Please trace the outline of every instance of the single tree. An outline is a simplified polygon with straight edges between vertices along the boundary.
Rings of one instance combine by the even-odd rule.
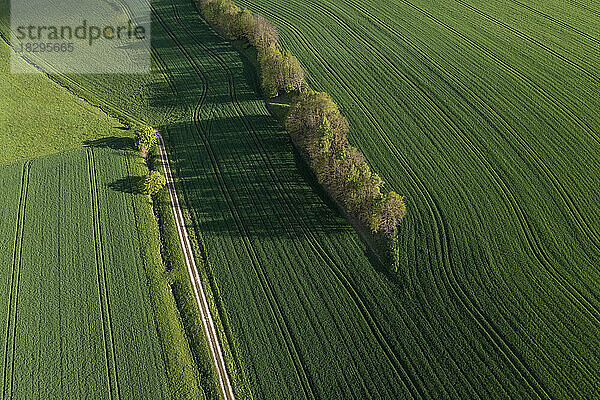
[[[267,47],[259,49],[258,60],[260,64],[262,87],[264,94],[268,97],[276,97],[280,94],[280,90],[282,86],[282,73],[284,66],[283,61],[283,57],[279,49],[274,45],[272,44]]]
[[[306,86],[305,81],[305,72],[297,58],[288,51],[284,52],[284,63],[286,79],[286,93],[294,90],[300,92],[304,90]]]
[[[263,16],[259,14],[254,16],[255,22],[253,31],[249,32],[248,38],[251,44],[259,49],[263,49],[268,47],[271,45],[277,46],[279,42],[279,36],[278,32],[277,27]]]
[[[153,127],[147,126],[142,126],[135,130],[135,145],[141,152],[146,153],[157,143],[157,134]]]
[[[406,214],[406,205],[403,197],[392,191],[384,196],[375,208],[375,212],[371,221],[371,229],[378,234],[379,232],[390,233],[394,232],[397,227],[399,222],[403,219]]]

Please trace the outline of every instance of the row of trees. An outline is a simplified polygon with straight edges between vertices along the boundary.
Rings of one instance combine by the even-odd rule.
[[[199,8],[208,22],[214,27],[223,35],[230,40],[236,40],[246,38],[251,44],[259,49],[267,48],[270,44],[279,45],[279,38],[276,26],[261,15],[253,15],[250,10],[240,8],[231,0],[197,0]]]
[[[134,135],[135,145],[144,159],[148,162],[148,154],[157,144],[157,133],[153,127],[147,126],[143,126],[136,128]],[[149,166],[149,173],[140,182],[140,190],[150,196],[154,196],[164,188],[166,184],[166,179],[160,171],[153,169]]]
[[[272,98],[282,94],[294,91],[302,91],[306,89],[305,78],[305,73],[298,60],[290,52],[280,49],[277,27],[261,15],[253,15],[249,10],[240,8],[231,0],[199,0],[199,6],[207,21],[223,35],[230,40],[247,39],[251,45],[255,46],[258,52],[258,61],[260,65],[262,88],[265,95]]]
[[[332,196],[346,208],[349,214],[376,233],[390,233],[394,231],[399,222],[406,215],[406,206],[403,198],[393,191],[383,195],[381,189],[384,183],[378,174],[371,171],[362,153],[348,143],[347,135],[349,130],[348,123],[328,94],[310,91],[301,93],[291,108],[286,121],[286,128],[297,145],[307,153],[312,168],[315,172],[320,183],[328,189]]]
[[[305,81],[304,72],[298,60],[288,51],[282,51],[272,43],[268,48],[259,50],[258,55],[258,60],[261,67],[261,83],[264,94],[269,97],[276,97],[281,94],[296,91],[303,91],[305,88]]]
[[[258,51],[257,58],[260,66],[262,90],[267,97],[275,97],[283,93],[296,92],[300,94],[291,108],[286,121],[286,127],[295,143],[308,155],[310,163],[320,182],[331,194],[335,199],[345,207],[351,216],[376,233],[389,233],[394,232],[399,222],[406,214],[405,199],[394,192],[382,193],[383,180],[376,174],[371,171],[362,153],[356,148],[349,145],[347,137],[350,126],[328,94],[310,91],[305,81],[305,74],[298,60],[289,52],[281,49],[277,27],[261,15],[254,15],[248,10],[239,8],[232,0],[197,0],[206,20],[229,40],[247,39]]]

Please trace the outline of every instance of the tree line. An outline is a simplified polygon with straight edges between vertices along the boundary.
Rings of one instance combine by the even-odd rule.
[[[298,94],[285,121],[286,128],[297,146],[306,154],[319,182],[346,210],[351,217],[370,229],[374,233],[395,233],[398,224],[407,212],[404,198],[393,191],[383,194],[381,190],[384,183],[378,174],[371,171],[363,154],[348,143],[349,124],[329,95],[310,90],[305,80],[305,72],[297,59],[288,51],[281,49],[277,27],[262,16],[240,8],[231,0],[198,0],[198,5],[206,20],[221,34],[229,40],[245,39],[257,49],[262,89],[265,96],[273,98],[285,93],[294,92]]]
[[[151,197],[155,195],[166,186],[166,179],[162,173],[149,162],[149,153],[156,149],[157,143],[157,132],[152,126],[137,126],[134,132],[134,138],[135,146],[139,151],[141,156],[145,159],[149,169],[148,173],[139,183],[139,190]]]
[[[294,142],[307,154],[312,168],[315,172],[319,181],[337,201],[345,207],[349,214],[375,233],[392,233],[406,213],[406,208],[403,197],[392,191],[384,194],[380,191],[384,183],[378,174],[372,172],[363,155],[357,148],[350,145],[348,141],[349,124],[329,95],[321,92],[308,91],[299,94],[286,119],[285,125]]]
[[[254,15],[249,10],[240,8],[231,0],[199,0],[199,7],[205,18],[217,31],[229,40],[245,39],[258,50],[257,58],[260,66],[262,88],[265,95],[272,98],[282,94],[294,91],[303,91],[307,89],[304,71],[299,62],[289,51],[283,50],[279,44],[279,37],[277,27],[261,15]]]

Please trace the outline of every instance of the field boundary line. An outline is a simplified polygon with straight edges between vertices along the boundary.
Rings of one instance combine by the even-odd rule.
[[[157,142],[166,178],[168,190],[182,248],[184,253],[186,264],[199,310],[202,316],[202,323],[210,349],[224,399],[229,400],[234,400],[235,398],[232,386],[227,371],[225,362],[219,342],[218,337],[214,323],[206,297],[197,269],[191,245],[187,231],[176,191],[168,157],[162,137],[157,131]]]
[[[104,289],[107,315],[107,320],[111,345],[115,383],[117,394],[117,398],[121,399],[121,393],[118,374],[116,352],[113,326],[109,292],[109,281],[107,277],[105,254],[103,248],[101,215],[101,211],[98,187],[98,176],[96,170],[96,161],[93,149],[90,149],[90,153],[92,162],[92,170],[94,178],[94,183],[95,199],[97,218],[98,243],[103,274]]]

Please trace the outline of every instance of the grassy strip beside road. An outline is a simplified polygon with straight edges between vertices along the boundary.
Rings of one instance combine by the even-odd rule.
[[[182,287],[180,293],[186,293],[187,274],[180,273],[185,266],[179,244],[171,240],[172,229],[167,226],[174,223],[165,206],[160,208],[160,220],[163,228],[159,229],[152,204],[147,195],[135,192],[132,199],[135,209],[136,222],[140,237],[141,249],[151,294],[152,303],[156,316],[157,329],[161,337],[170,386],[174,399],[213,399],[217,397],[214,391],[214,380],[211,369],[202,368],[202,359],[193,355],[202,354],[196,340],[191,340],[186,327],[193,326],[199,318],[186,304],[192,304],[193,299],[177,303],[171,286],[176,284]],[[129,173],[131,177],[140,177],[147,175],[148,169],[142,158],[132,150],[128,156]],[[157,195],[158,204],[164,204],[161,195]],[[138,183],[133,181],[130,185],[134,186]],[[161,248],[165,251],[162,255]],[[204,336],[192,336],[196,338]]]

